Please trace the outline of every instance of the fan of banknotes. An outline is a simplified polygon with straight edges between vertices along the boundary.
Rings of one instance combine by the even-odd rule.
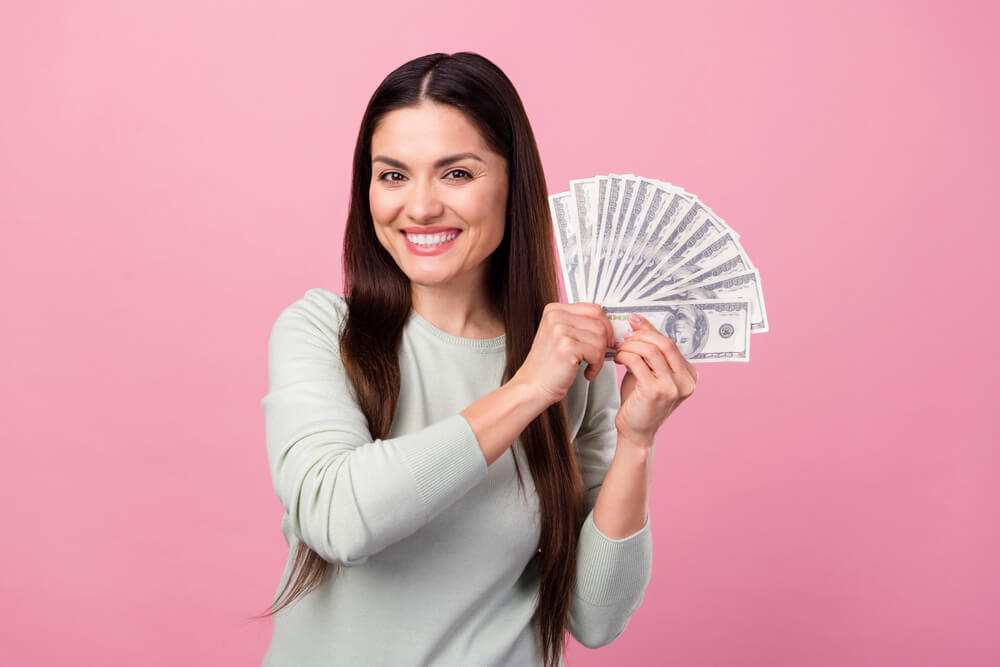
[[[570,181],[569,191],[548,196],[567,301],[601,303],[613,326],[617,343],[631,331],[627,319],[630,313],[639,312],[664,334],[674,340],[682,354],[691,362],[749,361],[750,334],[769,331],[759,273],[740,244],[739,235],[693,194],[669,183],[631,174],[611,174]],[[609,348],[608,359],[616,353]]]

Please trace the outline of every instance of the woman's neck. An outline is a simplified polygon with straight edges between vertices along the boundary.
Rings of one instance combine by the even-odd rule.
[[[497,337],[505,333],[502,316],[494,311],[494,306],[482,281],[476,288],[470,289],[470,285],[440,285],[428,286],[411,283],[413,309],[429,322],[439,329],[454,336],[481,339]]]

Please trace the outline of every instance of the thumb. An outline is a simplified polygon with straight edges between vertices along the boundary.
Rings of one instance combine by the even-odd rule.
[[[638,313],[631,313],[628,320],[631,327],[635,330],[647,328],[655,331],[655,327],[644,317]]]

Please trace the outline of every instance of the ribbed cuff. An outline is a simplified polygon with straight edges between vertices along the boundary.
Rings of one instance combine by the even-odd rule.
[[[413,475],[419,497],[428,510],[429,516],[433,516],[463,496],[487,476],[487,464],[474,432],[466,419],[459,413],[433,424],[422,430],[419,438],[406,443],[400,450]]]
[[[593,520],[593,509],[583,523],[579,540],[576,585],[576,595],[592,605],[605,606],[640,598],[650,580],[652,559],[652,539],[648,513],[645,525],[632,535],[619,539],[613,539],[600,532]]]

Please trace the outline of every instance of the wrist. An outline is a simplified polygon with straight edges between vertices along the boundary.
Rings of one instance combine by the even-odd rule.
[[[638,452],[650,451],[655,446],[655,433],[649,434],[624,433],[619,430],[618,439],[618,446],[627,450],[632,450]]]
[[[501,387],[518,406],[529,410],[536,415],[540,414],[554,402],[534,385],[520,380],[516,376]]]

